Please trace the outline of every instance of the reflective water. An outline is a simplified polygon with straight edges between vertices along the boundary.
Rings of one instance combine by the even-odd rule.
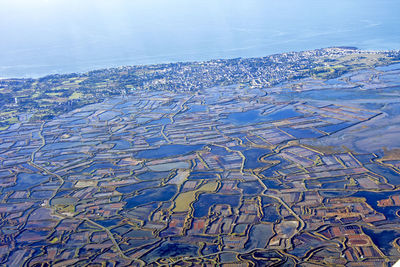
[[[0,77],[42,76],[51,73],[83,72],[93,69],[115,66],[214,59],[219,58],[254,57],[290,51],[296,51],[335,46],[355,46],[364,49],[398,49],[400,45],[400,18],[398,14],[400,2],[396,0],[353,0],[322,1],[312,0],[252,0],[248,1],[228,0],[195,0],[191,1],[179,0],[125,0],[107,1],[89,0],[85,1],[73,0],[43,1],[3,0],[0,11],[0,35],[4,41],[0,43]]]
[[[167,157],[181,155],[189,153],[198,150],[202,148],[202,145],[164,145],[162,146],[161,146],[157,149],[151,149],[140,151],[137,155],[138,158],[143,158],[150,159]]]

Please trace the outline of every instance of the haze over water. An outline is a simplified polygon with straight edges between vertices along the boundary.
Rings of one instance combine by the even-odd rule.
[[[197,61],[222,58],[249,57],[258,57],[281,52],[296,51],[335,46],[354,46],[364,49],[379,50],[400,49],[400,0],[338,0],[334,1],[316,0],[186,0],[29,0],[0,0],[0,77],[36,77],[54,73],[84,72],[95,69],[125,65],[150,64],[183,61]]]

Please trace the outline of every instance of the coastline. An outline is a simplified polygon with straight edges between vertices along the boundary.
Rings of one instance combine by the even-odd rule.
[[[334,46],[330,47],[320,48],[315,49],[294,51],[290,51],[278,53],[274,53],[261,56],[249,57],[225,57],[212,59],[200,60],[162,60],[158,63],[121,64],[115,63],[105,64],[110,66],[96,67],[96,63],[91,67],[86,67],[82,70],[72,71],[59,71],[49,72],[45,74],[39,74],[25,73],[18,75],[4,75],[0,76],[0,80],[17,79],[37,79],[44,78],[49,76],[58,75],[62,75],[77,74],[82,75],[87,74],[94,71],[103,71],[123,68],[134,67],[146,67],[163,66],[171,64],[189,64],[193,63],[195,64],[211,62],[218,60],[222,60],[227,61],[237,59],[243,59],[247,60],[264,58],[272,56],[276,56],[284,54],[302,53],[312,51],[335,48],[353,51],[361,51],[367,53],[372,53],[399,52],[400,49],[387,50],[383,49],[362,49],[357,47],[351,46]],[[13,66],[6,66],[11,68]],[[55,68],[59,67],[54,65]],[[34,66],[30,67],[33,68]]]

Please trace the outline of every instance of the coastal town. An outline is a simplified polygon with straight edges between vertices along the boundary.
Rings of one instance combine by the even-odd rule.
[[[295,52],[279,54],[258,58],[221,59],[202,62],[182,62],[166,64],[121,67],[93,71],[81,74],[76,73],[51,75],[36,79],[0,79],[0,129],[5,129],[18,122],[47,120],[88,104],[98,103],[110,97],[131,95],[138,91],[194,92],[198,90],[219,86],[240,85],[255,88],[266,88],[290,80],[311,77],[315,77],[324,79],[337,77],[347,72],[382,65],[392,64],[400,61],[400,51],[364,51],[349,47],[335,47],[301,52]]]
[[[343,55],[353,60],[364,52],[334,48],[301,53],[276,55],[265,59],[249,59],[219,60],[191,65],[185,63],[104,70],[83,75],[55,76],[37,80],[0,81],[1,93],[16,91],[9,103],[3,103],[1,112],[8,122],[0,132],[0,265],[13,266],[295,266],[390,266],[400,258],[400,148],[396,136],[385,136],[399,119],[400,64],[384,67],[364,66],[362,70],[340,68],[301,77],[301,69],[320,64],[314,57],[332,57],[344,64]],[[23,111],[18,104],[24,101],[32,101],[51,111],[56,102],[72,107],[60,115],[54,110],[38,117],[34,105]],[[370,140],[378,134],[388,143],[376,150]],[[39,91],[33,88],[47,88],[37,102],[26,94]],[[389,58],[396,52],[370,54],[373,65],[377,55]],[[119,75],[119,79],[105,83],[104,77]],[[379,129],[370,129],[372,120],[381,123]],[[12,108],[15,119],[11,122],[7,116]],[[61,90],[69,91],[76,89],[71,95],[61,95]],[[45,101],[44,93],[55,101]],[[85,85],[93,89],[84,92]],[[164,78],[156,79],[161,72]]]

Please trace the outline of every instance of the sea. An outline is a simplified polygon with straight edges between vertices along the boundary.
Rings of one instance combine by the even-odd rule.
[[[221,58],[258,57],[284,52],[299,51],[336,46],[351,46],[369,50],[393,50],[400,49],[400,0],[205,0],[16,0],[0,0],[0,78],[37,77],[58,73],[86,72],[91,70],[111,67],[189,61],[202,61]]]

